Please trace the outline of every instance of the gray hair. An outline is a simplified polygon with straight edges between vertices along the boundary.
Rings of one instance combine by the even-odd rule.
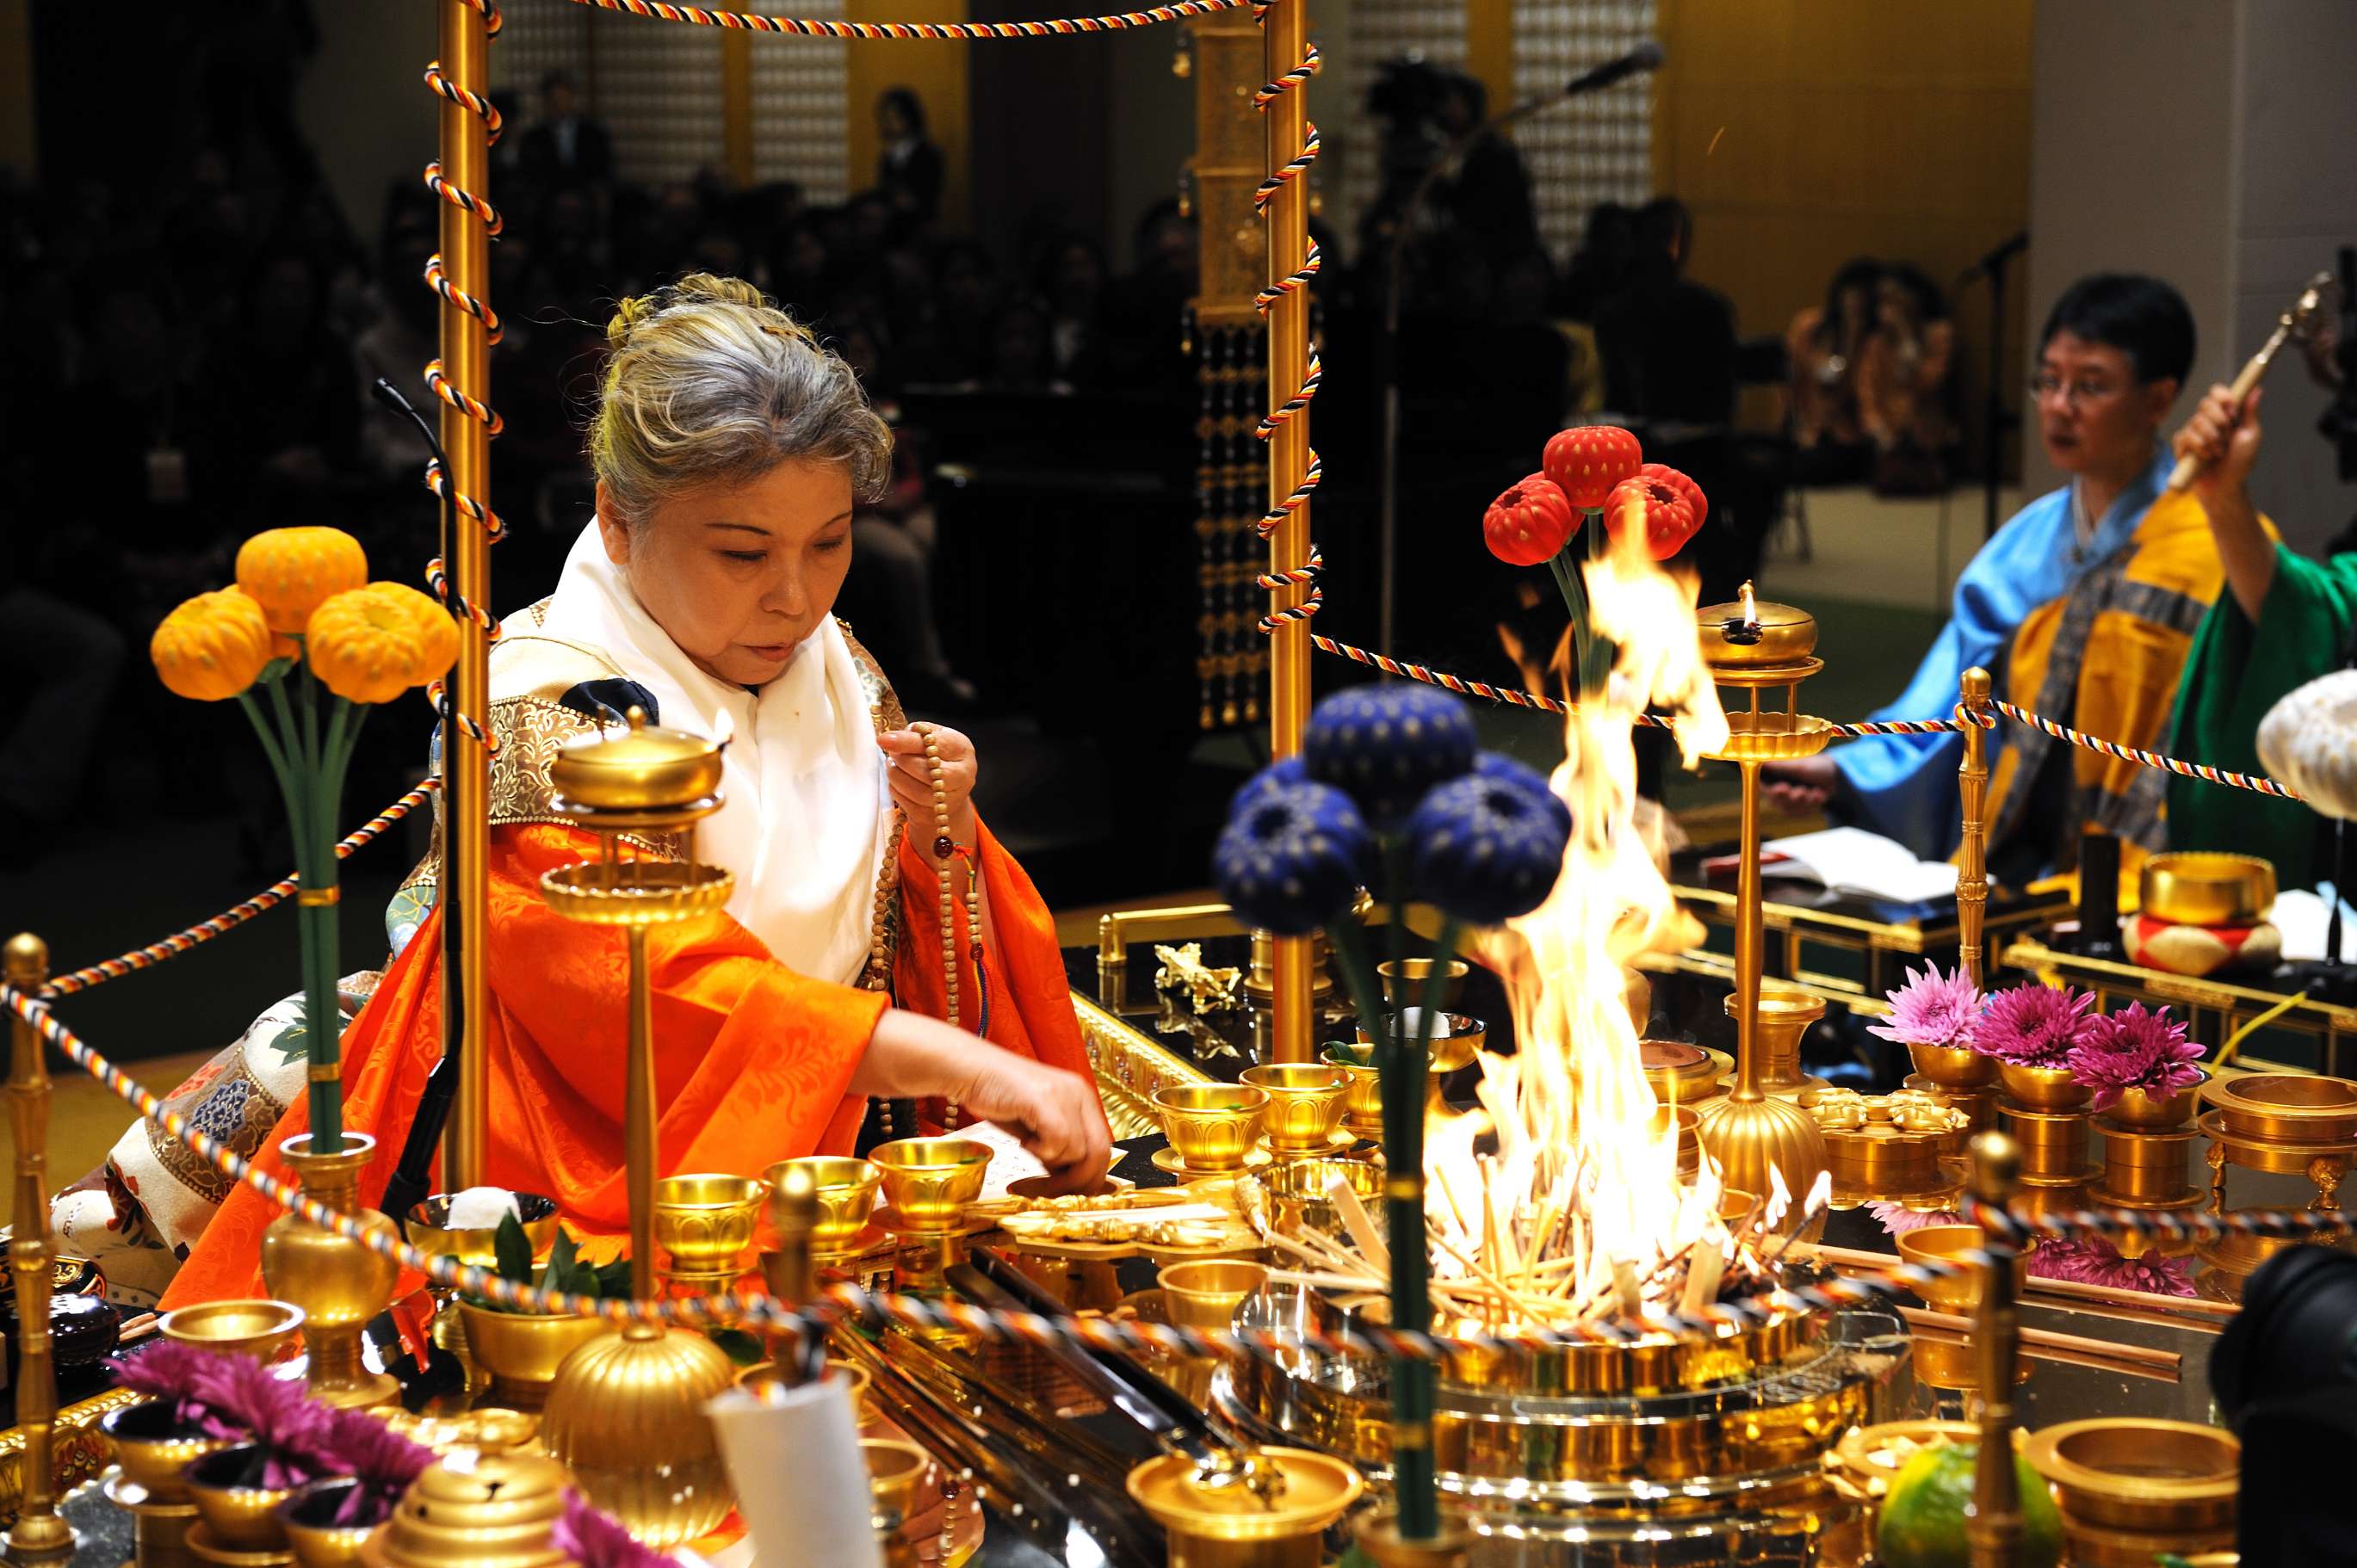
[[[609,355],[587,447],[592,465],[625,526],[636,528],[667,498],[715,482],[754,478],[790,458],[845,463],[856,499],[878,499],[888,484],[892,439],[847,364],[748,282],[696,273],[645,295],[622,301],[607,329]]]

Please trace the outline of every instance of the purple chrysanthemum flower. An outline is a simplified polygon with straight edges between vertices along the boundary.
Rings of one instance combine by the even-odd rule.
[[[1889,1234],[1895,1236],[1910,1231],[1934,1226],[1952,1225],[1962,1222],[1959,1214],[1946,1210],[1921,1211],[1909,1208],[1902,1203],[1884,1200],[1871,1200],[1865,1206]]]
[[[2135,1259],[2125,1258],[2110,1240],[2099,1235],[2079,1240],[2044,1239],[2030,1253],[2026,1269],[2029,1275],[2162,1295],[2190,1297],[2198,1293],[2192,1279],[2192,1261],[2149,1254]]]
[[[587,1503],[578,1491],[567,1490],[562,1513],[552,1530],[551,1545],[583,1568],[675,1568],[674,1558],[655,1552],[637,1541],[618,1522]]]
[[[2017,1066],[2038,1068],[2068,1067],[2072,1052],[2091,1026],[2094,995],[2038,983],[2029,983],[1992,995],[1973,1029],[1974,1049]]]
[[[262,1485],[274,1489],[298,1487],[320,1477],[342,1473],[328,1440],[333,1409],[310,1399],[301,1384],[282,1379],[260,1363],[243,1356],[221,1356],[198,1376],[196,1392],[212,1411],[235,1422],[265,1454]]]
[[[149,1345],[135,1354],[108,1361],[121,1386],[170,1406],[175,1425],[192,1427],[206,1436],[215,1438],[242,1436],[243,1432],[234,1420],[214,1411],[200,1395],[199,1384],[217,1362],[229,1359],[225,1353],[207,1350],[179,1341],[163,1340]]]
[[[396,1432],[382,1418],[361,1411],[339,1410],[330,1416],[326,1436],[338,1470],[350,1474],[358,1483],[345,1497],[333,1521],[339,1526],[373,1526],[389,1517],[400,1498],[435,1459],[434,1452]]]
[[[2193,1065],[2204,1053],[2204,1047],[2188,1039],[2186,1024],[2172,1019],[2166,1005],[2148,1013],[2138,1003],[2133,1003],[2116,1014],[2094,1016],[2069,1058],[2074,1076],[2093,1090],[2092,1107],[2097,1112],[2107,1109],[2128,1089],[2139,1089],[2158,1100],[2199,1083],[2201,1071]]]
[[[1986,1002],[1983,993],[1962,966],[1944,977],[1929,962],[1920,971],[1907,971],[1908,983],[1888,994],[1891,1013],[1885,1023],[1867,1026],[1869,1034],[1904,1045],[1953,1048],[1973,1047],[1975,1027]]]

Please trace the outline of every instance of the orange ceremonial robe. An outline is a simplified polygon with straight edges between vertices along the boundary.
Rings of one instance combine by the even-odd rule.
[[[593,1240],[628,1233],[623,1161],[628,970],[622,932],[565,920],[543,903],[537,885],[544,871],[597,855],[595,837],[565,826],[510,825],[492,829],[489,883],[488,1184],[552,1197],[576,1230]],[[759,1174],[780,1158],[850,1151],[866,1104],[847,1085],[888,998],[882,993],[808,979],[788,970],[730,916],[652,930],[649,940],[662,1170]],[[361,1180],[363,1202],[379,1203],[440,1047],[441,912],[422,924],[341,1041],[345,1128],[377,1135],[379,1151]],[[996,940],[985,953],[993,1043],[1087,1078],[1091,1071],[1073,1012],[1051,917],[1022,867],[984,829],[979,856]],[[260,1294],[259,1239],[279,1210],[242,1185],[229,1196],[167,1291],[162,1307]],[[899,852],[900,940],[893,972],[899,1005],[939,1017],[946,1011],[936,933],[938,875],[904,840]],[[275,1150],[284,1138],[307,1130],[307,1108],[299,1099],[281,1121],[257,1164],[291,1180]],[[963,1022],[972,1028],[976,994],[970,966],[962,983]]]

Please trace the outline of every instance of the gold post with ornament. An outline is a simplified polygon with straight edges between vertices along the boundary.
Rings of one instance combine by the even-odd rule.
[[[1965,1524],[1974,1568],[2013,1568],[2026,1529],[2016,1470],[2014,1390],[2019,1343],[2016,1271],[2008,1261],[1995,1260],[1982,1266],[1980,1307],[1973,1336],[1982,1403],[1973,1507]],[[2015,1241],[2002,1217],[2014,1194],[2022,1161],[2014,1139],[1999,1132],[1984,1132],[1972,1144],[1972,1187],[1983,1208],[1984,1248],[2010,1259]]]
[[[630,1219],[632,1293],[640,1301],[657,1294],[653,1262],[658,1112],[648,965],[648,934],[653,928],[703,919],[723,909],[734,885],[730,873],[694,859],[694,825],[721,807],[722,747],[700,736],[651,725],[643,710],[632,707],[625,735],[576,740],[551,765],[554,811],[597,834],[600,857],[547,872],[541,880],[543,898],[559,916],[587,924],[619,928],[626,937],[630,980],[624,1140]],[[585,1496],[658,1552],[684,1544],[718,1529],[735,1501],[716,1434],[702,1407],[734,1381],[733,1363],[710,1339],[684,1329],[634,1321],[573,1351],[558,1369],[547,1397],[542,1432],[549,1454],[567,1466]],[[623,834],[637,834],[632,859],[621,857]]]
[[[55,1374],[49,1337],[52,1251],[45,1177],[50,1089],[40,1033],[31,1023],[11,1012],[10,1122],[16,1147],[16,1189],[10,1261],[19,1330],[15,1412],[23,1444],[18,1459],[22,1499],[16,1522],[5,1538],[5,1558],[11,1564],[59,1563],[70,1559],[77,1546],[73,1530],[57,1513],[54,1462]],[[1,972],[11,988],[28,998],[37,996],[47,979],[48,954],[45,942],[28,932],[9,939]]]
[[[1959,963],[1976,987],[1985,980],[1984,931],[1988,888],[1985,811],[1989,773],[1986,752],[1987,728],[1979,721],[1990,713],[1991,679],[1986,670],[1976,667],[1965,671],[1961,678],[1959,716],[1963,724],[1964,756],[1959,768],[1962,832],[1956,895],[1959,939]]]
[[[1824,1137],[1813,1118],[1795,1103],[1763,1093],[1760,1081],[1760,1008],[1765,954],[1763,897],[1760,862],[1759,780],[1764,763],[1816,755],[1835,733],[1826,721],[1797,713],[1797,685],[1824,667],[1813,652],[1817,633],[1813,618],[1792,607],[1759,601],[1747,582],[1738,601],[1705,607],[1696,612],[1702,656],[1716,684],[1748,693],[1749,707],[1728,713],[1729,736],[1716,757],[1737,763],[1741,778],[1740,839],[1734,953],[1738,986],[1733,1007],[1738,1034],[1737,1078],[1732,1092],[1697,1106],[1697,1134],[1730,1187],[1760,1195],[1771,1191],[1770,1170],[1778,1172],[1797,1202],[1829,1167]],[[1783,712],[1761,708],[1761,693],[1779,689],[1785,694]]]

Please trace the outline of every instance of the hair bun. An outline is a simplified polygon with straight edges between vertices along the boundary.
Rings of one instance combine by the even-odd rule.
[[[618,303],[615,313],[608,324],[606,334],[609,348],[618,350],[625,345],[634,328],[658,313],[661,307],[654,293],[624,298]]]
[[[759,288],[747,280],[698,272],[686,274],[647,294],[620,300],[606,331],[609,348],[619,351],[639,329],[673,310],[709,305],[735,306],[753,312],[762,331],[815,345],[816,337],[765,295]]]

